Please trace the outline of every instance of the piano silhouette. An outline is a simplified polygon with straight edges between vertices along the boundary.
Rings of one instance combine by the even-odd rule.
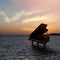
[[[32,42],[32,46],[33,46],[33,42],[37,42],[37,46],[39,46],[39,43],[43,44],[43,47],[44,49],[47,43],[48,41],[49,43],[49,35],[48,34],[44,34],[49,30],[45,27],[47,27],[47,24],[41,23],[30,35],[29,40],[33,41]]]

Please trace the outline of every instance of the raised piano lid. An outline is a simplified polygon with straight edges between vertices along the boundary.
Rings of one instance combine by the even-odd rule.
[[[36,38],[36,36],[41,35],[47,32],[48,30],[47,28],[46,30],[47,24],[42,23],[30,34],[30,38]]]

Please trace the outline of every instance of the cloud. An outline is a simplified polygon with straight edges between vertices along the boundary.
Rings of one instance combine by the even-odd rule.
[[[60,13],[59,12],[57,13],[51,13],[40,16],[35,16],[31,18],[28,18],[22,21],[21,23],[31,23],[34,22],[32,23],[37,22],[43,22],[48,23],[52,23],[56,21],[57,21],[58,17],[60,20],[59,15]]]
[[[22,23],[26,23],[33,22],[39,21],[47,19],[47,17],[42,17],[38,16],[40,17],[35,16],[35,17],[23,20]]]
[[[38,14],[42,11],[27,11],[23,10],[19,12],[18,12],[13,16],[10,18],[7,16],[5,12],[0,12],[0,15],[4,17],[4,22],[8,23],[16,21],[19,19],[20,19],[21,21],[22,17],[30,16],[34,14]]]
[[[23,16],[25,12],[24,10],[21,11],[16,13],[11,19],[12,21],[19,20],[17,19],[21,18],[21,16]]]
[[[30,16],[34,14],[40,14],[42,11],[37,10],[39,11],[27,11],[23,10],[23,11],[18,12],[13,16],[11,20],[13,20],[11,21],[17,20],[22,17],[26,16]]]
[[[39,10],[35,10],[37,11],[31,11],[25,12],[25,15],[30,15],[35,14],[39,14],[43,11]]]
[[[13,16],[11,17],[13,18],[9,18],[6,14],[5,12],[0,12],[0,16],[3,16],[4,18],[4,22],[9,23],[13,21],[18,20],[20,17],[21,19],[21,17],[24,13],[24,11],[22,11],[17,13]]]
[[[9,23],[11,21],[9,19],[4,12],[0,12],[0,16],[3,16],[5,20],[6,23]]]
[[[31,23],[36,22],[41,22],[50,23],[54,22],[58,19],[59,21],[60,17],[59,19],[60,16],[59,15],[60,13],[59,12],[55,13],[44,14],[40,16],[37,15],[37,14],[41,15],[40,14],[42,11],[37,10],[39,11],[30,11],[22,10],[22,11],[15,13],[14,16],[10,17],[7,16],[5,12],[0,12],[0,16],[3,16],[4,17],[4,21],[5,23],[9,23],[13,22],[25,24],[23,23],[29,23],[33,22]],[[21,20],[20,21],[20,22],[17,21]],[[32,15],[33,15],[33,16],[32,17]]]

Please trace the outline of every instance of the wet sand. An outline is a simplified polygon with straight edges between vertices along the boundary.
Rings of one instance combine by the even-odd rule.
[[[46,49],[44,51],[42,47],[44,46],[41,44],[40,43],[39,47],[36,46],[36,42],[34,42],[34,46],[31,45],[31,41],[28,40],[28,36],[18,36],[12,37],[14,36],[9,37],[5,36],[6,37],[0,37],[0,60],[59,60],[60,58],[60,36],[51,36],[50,38],[50,42],[46,45]]]

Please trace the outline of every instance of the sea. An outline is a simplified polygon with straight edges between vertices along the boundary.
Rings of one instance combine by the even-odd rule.
[[[43,48],[43,44],[39,44],[39,48],[36,44],[36,43],[35,41],[33,46],[32,47],[31,41],[29,39],[29,35],[13,35],[15,36],[11,35],[0,35],[0,60],[60,60],[60,35],[50,35],[49,41],[46,45],[46,47],[44,51]]]

